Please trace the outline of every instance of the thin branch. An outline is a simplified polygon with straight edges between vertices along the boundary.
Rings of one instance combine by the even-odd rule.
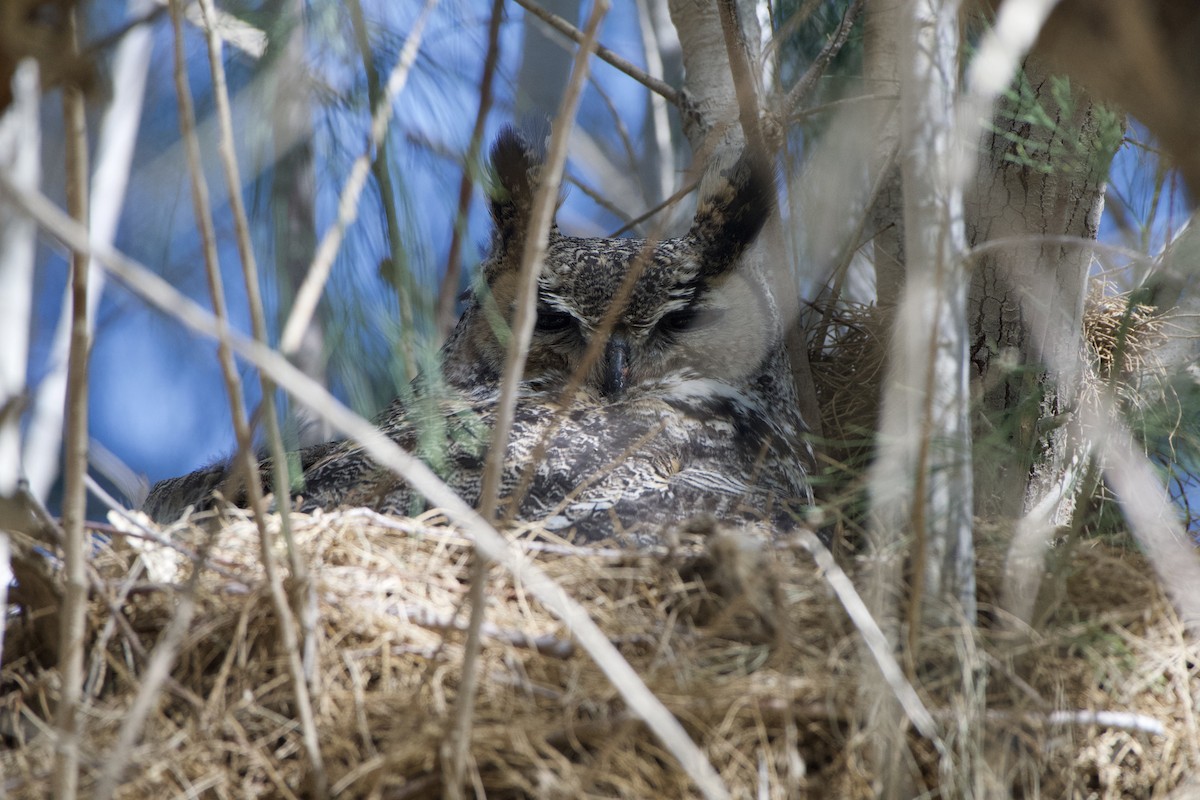
[[[405,377],[410,380],[417,375],[418,369],[415,352],[415,330],[413,304],[416,288],[405,258],[405,252],[398,214],[398,202],[391,176],[388,138],[385,134],[379,141],[370,167],[380,194],[380,201],[384,213],[389,251],[389,267],[385,273],[397,296],[400,323],[399,350],[405,370]],[[377,107],[383,94],[375,66],[366,21],[359,0],[347,0],[346,4],[351,20],[367,79],[369,108]]]
[[[25,389],[30,321],[33,304],[36,226],[23,215],[13,213],[0,202],[0,340],[5,344],[0,350],[0,463],[0,506],[7,506],[9,498],[20,491],[20,410]],[[28,190],[37,190],[40,173],[40,132],[39,123],[40,89],[37,61],[28,58],[17,66],[12,82],[13,103],[0,117],[0,170],[10,175],[15,183]],[[9,587],[14,579],[9,532],[0,532],[0,664],[4,664],[3,643],[9,618],[7,602]]]
[[[500,565],[532,595],[557,616],[621,695],[630,711],[641,718],[707,798],[725,798],[729,796],[718,774],[675,717],[654,694],[590,616],[564,589],[501,536],[496,530],[431,471],[429,467],[383,435],[373,424],[354,413],[280,354],[237,333],[224,330],[208,312],[149,269],[108,246],[91,247],[84,228],[73,221],[40,192],[19,189],[8,175],[0,170],[0,191],[58,240],[92,256],[137,295],[196,332],[211,336],[226,335],[230,346],[245,360],[268,373],[275,383],[326,420],[338,432],[358,442],[378,465],[395,473],[447,515],[453,523],[474,539],[477,548]]]
[[[136,17],[135,24],[126,29],[112,60],[112,96],[101,121],[96,145],[89,211],[89,226],[94,239],[111,243],[114,239],[124,202],[140,120],[153,44],[153,31],[143,14],[154,0],[130,0],[128,14]],[[48,361],[50,370],[40,383],[30,416],[23,452],[26,473],[32,493],[43,500],[47,498],[60,469],[59,454],[62,442],[68,344],[70,336],[70,319],[62,312],[55,329]],[[89,325],[94,321],[104,289],[104,273],[95,264],[89,264]],[[65,294],[61,308],[68,308],[70,294]]]
[[[613,239],[635,228],[650,218],[676,204],[699,186],[701,178],[696,176],[693,180],[685,181],[683,187],[664,200],[637,217],[632,219],[610,234]]]
[[[80,719],[83,676],[83,652],[86,634],[87,578],[87,550],[85,538],[87,449],[88,433],[88,366],[90,346],[90,331],[88,321],[88,260],[84,251],[76,250],[71,254],[71,336],[69,345],[65,419],[65,468],[62,507],[63,512],[65,593],[60,634],[59,669],[61,691],[55,722],[60,736],[56,755],[54,787],[55,797],[72,800],[78,792]],[[80,87],[68,85],[63,88],[63,107],[66,149],[67,203],[71,217],[82,225],[87,220],[88,150],[85,105]],[[72,50],[77,50],[78,28],[76,12],[72,9],[68,14],[68,39]]]
[[[222,46],[213,0],[200,0],[200,9],[206,35],[220,135],[218,151],[222,164],[228,191],[254,338],[265,345],[269,341],[260,288],[259,274],[241,192],[242,180],[237,162],[227,84],[223,64]],[[295,595],[306,599],[305,609],[315,608],[314,590],[305,563],[295,545],[292,534],[290,516],[291,494],[287,455],[280,429],[275,399],[276,388],[268,376],[260,372],[262,416],[272,457],[272,473],[276,507],[280,520],[280,532],[287,548]],[[318,674],[315,615],[302,611],[299,615],[306,675]]]
[[[249,501],[259,532],[261,558],[278,622],[283,648],[291,674],[298,715],[313,782],[313,793],[318,799],[326,796],[327,782],[291,609],[275,563],[272,537],[267,527],[265,505],[243,398],[240,379],[229,343],[230,331],[210,209],[207,185],[204,175],[184,52],[181,0],[171,0],[171,15],[175,36],[175,80],[178,97],[180,124],[191,179],[193,204],[204,254],[206,273],[218,330],[218,354],[227,391]]]
[[[596,0],[584,29],[584,35],[574,59],[572,72],[555,117],[546,161],[540,170],[520,263],[516,312],[505,360],[495,421],[481,488],[480,513],[489,522],[495,520],[500,483],[519,390],[536,318],[537,279],[547,247],[566,159],[567,145],[589,70],[589,63],[599,26],[609,8],[608,0]],[[472,565],[471,616],[454,727],[445,745],[448,749],[446,789],[451,798],[459,798],[465,774],[478,675],[478,658],[484,607],[484,587],[488,566],[486,554],[477,551]]]
[[[600,0],[594,6],[586,27],[583,42],[576,54],[570,79],[556,114],[546,159],[538,175],[539,184],[533,201],[519,269],[517,306],[507,350],[494,429],[483,478],[480,500],[481,515],[490,520],[495,518],[498,488],[514,414],[518,384],[523,374],[536,316],[536,293],[539,268],[548,246],[548,238],[557,202],[558,191],[565,165],[567,144],[588,71],[588,62],[600,21],[608,9],[608,0]]]
[[[476,550],[472,555],[468,601],[471,609],[467,629],[467,638],[463,654],[461,675],[452,727],[446,739],[442,744],[446,796],[452,800],[461,800],[470,747],[472,722],[480,668],[479,663],[485,624],[486,598],[486,586],[490,562],[482,552]]]
[[[488,32],[487,49],[479,85],[479,104],[467,152],[465,156],[459,190],[457,211],[454,218],[451,241],[436,303],[435,322],[439,342],[449,335],[454,323],[459,281],[461,273],[461,259],[462,241],[465,235],[468,211],[483,144],[486,122],[492,105],[493,85],[500,54],[499,34],[503,15],[504,0],[493,0]]]
[[[37,229],[34,223],[4,206],[0,206],[0,342],[5,343],[0,349],[0,497],[8,497],[17,491],[21,468],[21,436],[20,419],[24,404],[31,318]],[[18,66],[13,79],[14,102],[0,118],[0,169],[24,190],[36,191],[40,179],[39,78],[37,62],[29,58]]]
[[[578,189],[598,206],[619,219],[629,223],[630,219],[629,215],[615,203],[609,200],[601,191],[587,183],[578,175],[568,174],[563,177],[565,182]]]
[[[847,575],[836,562],[828,549],[812,532],[802,531],[796,539],[797,543],[812,555],[824,578],[836,595],[863,639],[882,675],[911,722],[918,732],[936,746],[940,752],[946,748],[939,736],[934,718],[921,700],[893,655],[891,645]]]
[[[661,96],[677,108],[681,106],[682,99],[678,90],[646,73],[635,65],[602,45],[596,45],[594,51],[597,57],[643,85],[651,91]],[[533,0],[515,0],[518,5],[544,22],[552,28],[570,39],[577,44],[582,44],[586,35],[562,18],[544,9]]]
[[[865,0],[854,0],[830,38],[805,72],[788,92],[783,106],[785,114],[791,115],[807,97],[819,78],[823,76],[832,60],[837,56],[848,40],[851,32],[865,4]]]
[[[405,85],[420,46],[424,28],[439,0],[426,0],[425,6],[413,25],[391,72],[383,94],[373,111],[368,143],[363,153],[355,160],[339,197],[337,218],[321,240],[308,272],[298,291],[280,340],[280,350],[289,356],[298,351],[322,293],[347,228],[357,217],[359,199],[371,167],[372,156],[383,140],[389,126],[393,104]]]
[[[228,12],[218,11],[216,15],[216,33],[246,55],[254,59],[260,59],[266,50],[268,37],[265,31],[255,27]],[[186,21],[204,30],[205,26],[198,8],[194,3],[189,3],[184,11]],[[169,5],[169,0],[154,0],[164,7]]]
[[[717,4],[725,46],[738,107],[739,118],[746,143],[753,152],[765,158],[768,152],[759,117],[758,79],[738,18],[737,0],[718,0]]]
[[[534,651],[540,654],[559,659],[568,659],[574,655],[576,648],[570,640],[549,635],[535,636],[518,630],[502,629],[490,624],[484,623],[479,627],[483,636],[513,647]],[[406,621],[423,628],[440,631],[468,631],[471,623],[465,625],[459,622],[451,615],[439,613],[429,608],[420,606],[405,606],[400,613]]]

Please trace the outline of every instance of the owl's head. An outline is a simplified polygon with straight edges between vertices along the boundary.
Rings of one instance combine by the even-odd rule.
[[[669,383],[707,377],[737,382],[754,376],[779,340],[767,289],[756,273],[736,268],[775,206],[775,187],[770,169],[760,160],[747,154],[711,166],[700,183],[695,217],[685,236],[657,240],[566,237],[553,227],[538,275],[537,317],[524,376],[532,389],[561,389],[577,370],[583,370],[582,390],[613,401],[642,392],[661,392]],[[495,379],[503,369],[508,328],[514,316],[519,286],[519,271],[543,160],[538,150],[510,128],[504,131],[493,146],[491,211],[495,226],[492,250],[482,269],[482,279],[448,349],[447,375],[457,382]]]

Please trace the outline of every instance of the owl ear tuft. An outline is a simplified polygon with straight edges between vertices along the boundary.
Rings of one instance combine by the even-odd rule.
[[[538,177],[544,162],[544,153],[513,127],[505,126],[492,146],[490,157],[491,186],[489,192],[491,214],[496,228],[495,241],[496,255],[508,252],[524,233],[528,226]]]
[[[755,240],[776,204],[776,188],[773,173],[767,161],[745,150],[736,160],[728,159],[711,165],[700,182],[696,214],[689,235],[700,248],[701,274],[705,277],[714,277],[730,270],[748,246]]]

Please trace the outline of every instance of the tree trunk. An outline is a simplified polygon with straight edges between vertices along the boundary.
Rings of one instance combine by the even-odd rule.
[[[904,283],[904,235],[903,200],[899,164],[892,157],[899,145],[900,135],[899,107],[901,39],[896,33],[905,27],[905,3],[900,0],[871,0],[865,5],[864,22],[864,81],[867,92],[890,98],[874,102],[871,127],[877,142],[871,163],[889,171],[881,177],[880,192],[871,214],[872,244],[876,282],[876,300],[881,307],[889,308],[899,301]]]
[[[967,199],[967,233],[972,248],[984,247],[974,264],[969,306],[973,332],[971,359],[984,422],[978,437],[993,457],[976,459],[977,485],[991,487],[977,499],[979,513],[1011,520],[1029,511],[1060,484],[1074,447],[1068,436],[1069,426],[1049,423],[1074,409],[1078,396],[1080,375],[1077,368],[1062,370],[1063,365],[1078,365],[1088,270],[1102,210],[1104,184],[1118,134],[1104,128],[1115,125],[1080,92],[1070,89],[1064,81],[1049,77],[1034,59],[1028,60],[1018,89],[1000,102],[993,130],[983,133],[979,169]],[[1049,516],[1051,525],[1067,524],[1073,508],[1072,492],[1066,491]],[[1079,242],[1047,241],[1047,237],[1071,237]]]
[[[710,0],[669,0],[669,9],[681,43],[685,79],[681,112],[684,131],[695,154],[715,152],[716,148],[739,148],[758,137],[756,133],[745,131],[739,123],[740,100],[745,104],[747,91],[757,92],[757,80],[762,62],[762,36],[755,3],[748,0],[719,0],[731,4],[734,11],[736,35],[742,40],[737,43],[749,69],[748,86],[736,86],[720,15],[714,12]],[[812,430],[820,425],[820,415],[804,336],[793,323],[799,314],[795,272],[787,257],[778,223],[774,219],[765,226],[758,246],[768,254],[755,265],[772,292],[778,319],[773,322],[789,333],[784,344],[787,366],[792,376],[792,389],[801,417]],[[750,124],[757,128],[757,119]]]
[[[1037,58],[1030,57],[1013,91],[998,104],[994,128],[982,136],[980,165],[967,201],[969,241],[980,252],[975,262],[969,304],[973,333],[971,353],[973,379],[980,406],[977,434],[976,485],[990,488],[978,497],[977,512],[994,519],[1017,520],[1006,566],[1005,594],[1000,603],[1013,618],[1027,621],[1032,617],[1044,566],[1044,553],[1056,530],[1070,524],[1090,460],[1090,449],[1080,434],[1076,410],[1081,386],[1082,320],[1092,248],[1101,216],[1105,178],[1121,134],[1119,122],[1061,79],[1049,77]]]

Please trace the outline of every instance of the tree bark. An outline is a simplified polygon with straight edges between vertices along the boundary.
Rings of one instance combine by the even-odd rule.
[[[739,108],[745,122],[745,96],[739,104],[739,92],[753,91],[757,97],[757,85],[739,87],[736,83],[720,15],[715,13],[709,0],[669,0],[669,10],[681,43],[685,79],[681,112],[684,132],[696,157],[722,149],[743,147],[757,136],[739,126]],[[820,414],[812,377],[805,338],[794,324],[799,312],[796,275],[786,253],[778,223],[773,219],[765,227],[756,250],[767,255],[751,259],[772,293],[778,319],[773,321],[786,335],[784,346],[796,404],[805,423],[813,430],[820,428]],[[750,69],[750,80],[757,82],[762,62],[762,36],[755,2],[748,0],[729,0],[735,16],[733,28],[742,41],[736,44]]]
[[[1049,423],[1072,411],[1079,395],[1079,369],[1061,370],[1061,365],[1078,364],[1082,339],[1082,315],[1092,250],[1087,244],[1096,238],[1103,204],[1104,184],[1112,154],[1104,127],[1115,124],[1083,94],[1048,76],[1041,64],[1030,58],[1018,89],[1000,102],[993,129],[983,134],[979,168],[967,198],[967,234],[973,249],[988,244],[975,259],[969,303],[972,330],[971,361],[984,421],[977,438],[999,448],[1000,456],[976,459],[976,485],[991,487],[978,497],[978,513],[1012,520],[1029,511],[1061,482],[1073,448],[1066,425]],[[1073,508],[1073,493],[1067,491],[1050,514],[1051,525],[1067,524]]]
[[[889,308],[899,301],[904,283],[904,234],[903,199],[899,165],[892,157],[900,143],[900,122],[899,109],[901,37],[896,32],[904,29],[906,4],[900,0],[870,0],[864,9],[864,84],[869,93],[895,98],[874,103],[870,129],[876,137],[875,151],[870,164],[875,165],[892,165],[881,179],[879,195],[871,213],[872,244],[876,282],[876,300],[881,307]]]

